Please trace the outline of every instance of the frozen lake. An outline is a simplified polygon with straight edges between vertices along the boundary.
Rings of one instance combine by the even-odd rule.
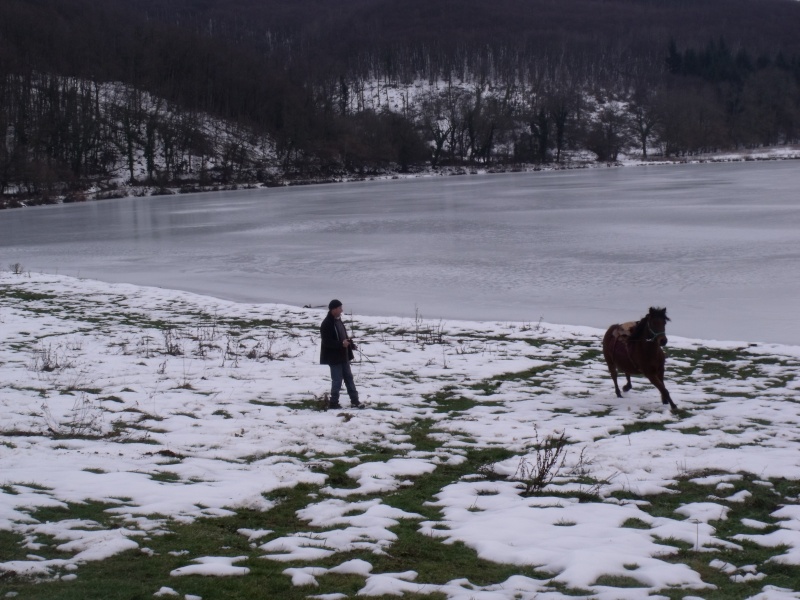
[[[643,316],[651,305],[666,306],[672,319],[668,333],[695,338],[800,344],[800,321],[797,310],[800,281],[800,167],[796,161],[637,167],[517,174],[441,177],[131,199],[0,211],[0,268],[19,262],[28,270],[187,290],[233,300],[322,306],[335,296],[344,302],[347,313],[412,316],[417,308],[424,318],[545,322],[601,327]]]

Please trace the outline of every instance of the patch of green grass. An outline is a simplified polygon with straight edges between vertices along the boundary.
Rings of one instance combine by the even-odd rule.
[[[199,419],[199,416],[193,413],[188,412],[184,411],[179,411],[174,413],[175,416],[182,416],[197,420]]]
[[[694,553],[694,544],[676,538],[670,537],[661,537],[657,535],[653,535],[653,540],[658,543],[677,548],[680,550],[688,551],[690,550]]]
[[[355,466],[353,463],[338,461],[334,461],[331,467],[326,472],[328,477],[327,482],[330,485],[337,488],[350,489],[354,489],[358,487],[357,481],[348,475],[347,471]]]
[[[169,577],[172,570],[192,563],[192,559],[202,556],[221,556],[251,555],[252,551],[245,537],[226,527],[227,523],[212,520],[186,525],[173,524],[171,533],[161,536],[155,536],[141,543],[154,551],[154,556],[135,551],[124,552],[101,561],[82,563],[77,571],[78,577],[75,581],[49,581],[22,586],[26,582],[20,578],[13,578],[7,583],[20,591],[19,598],[57,598],[61,600],[101,599],[108,600],[144,600],[149,598],[164,585],[180,591],[180,595],[193,594],[208,598],[253,598],[275,597],[300,598],[298,594],[283,596],[283,592],[292,592],[291,580],[281,574],[285,564],[258,559],[256,554],[238,565],[251,567],[253,573],[248,577],[209,577],[191,576],[180,578]],[[174,556],[169,552],[187,550],[186,555]],[[274,588],[276,597],[263,592]]]
[[[398,572],[413,570],[418,572],[417,581],[434,584],[443,584],[452,580],[455,573],[468,574],[469,580],[472,584],[482,586],[500,583],[514,575],[547,580],[549,576],[538,571],[532,567],[499,564],[479,558],[474,550],[459,542],[444,545],[440,539],[420,534],[416,521],[402,520],[399,525],[391,530],[400,537],[387,555],[377,556],[360,556],[373,564],[374,572]]]
[[[102,388],[98,388],[77,386],[71,386],[63,388],[62,392],[82,392],[95,395],[102,393]]]
[[[722,552],[718,553],[696,552],[690,548],[684,548],[674,555],[663,559],[678,564],[684,564],[699,574],[704,582],[714,585],[716,589],[705,589],[700,593],[705,600],[744,600],[761,593],[765,585],[772,585],[797,590],[798,576],[785,573],[786,569],[780,569],[784,576],[772,570],[769,564],[763,565],[758,565],[758,570],[769,576],[761,581],[741,582],[734,583],[728,574],[723,573],[709,564],[715,558],[735,565],[758,564],[749,561],[748,555],[737,552]],[[683,591],[665,589],[658,592],[673,600],[682,600],[687,593]],[[796,572],[796,568],[790,570]]]
[[[481,392],[487,396],[491,395],[495,393],[502,383],[502,381],[490,381],[485,380],[475,384],[469,385],[470,389]]]
[[[508,381],[513,382],[526,381],[539,378],[547,371],[552,370],[553,366],[549,364],[539,365],[522,371],[505,373],[492,377],[487,381],[500,382]]]
[[[631,577],[620,575],[600,575],[594,583],[593,585],[620,588],[650,587]]]
[[[63,506],[50,506],[38,508],[29,513],[31,517],[40,522],[56,522],[69,519],[86,520],[94,521],[107,526],[115,526],[113,524],[118,519],[110,513],[104,512],[108,509],[118,507],[114,504],[94,502],[85,502],[83,503],[68,503]]]
[[[393,371],[386,374],[397,378],[401,380],[410,380],[418,383],[421,381],[419,377],[416,372],[412,371],[404,370],[398,371]]]
[[[230,330],[228,333],[235,334],[242,330],[267,329],[272,329],[281,326],[280,322],[270,319],[248,319],[233,318],[229,319],[220,319],[220,324],[221,326]]]
[[[427,402],[434,403],[436,412],[441,413],[464,412],[478,405],[477,401],[466,398],[460,395],[456,395],[452,387],[448,386],[433,394],[423,396]]]
[[[355,444],[353,454],[359,457],[360,462],[386,462],[391,459],[396,457],[398,453],[395,449],[388,447],[378,446],[366,444]]]
[[[161,442],[148,437],[147,435],[140,437],[122,437],[115,439],[115,443],[130,444],[161,445]]]
[[[691,427],[677,428],[671,429],[685,435],[708,435],[708,431],[706,428],[702,428],[697,426]]]
[[[689,364],[674,369],[675,373],[688,376],[698,370],[705,375],[726,379],[733,377],[740,379],[762,375],[761,366],[789,366],[786,362],[776,357],[755,357],[747,353],[746,348],[736,349],[724,349],[701,347],[693,350],[669,349],[669,355]]]
[[[535,338],[531,339],[532,338],[527,338],[522,340],[529,345],[538,348],[540,348],[549,342],[547,340]]]
[[[2,557],[2,561],[25,560],[30,550],[23,547],[25,540],[22,535],[10,531],[0,530],[0,548],[3,548]],[[4,588],[0,584],[0,592]],[[0,577],[1,582],[3,577]]]
[[[783,547],[766,547],[744,540],[733,539],[739,533],[753,533],[741,524],[741,519],[751,519],[767,523],[775,522],[772,513],[785,503],[787,498],[796,499],[800,488],[800,482],[783,479],[773,480],[771,486],[759,484],[752,475],[742,474],[742,479],[730,481],[734,487],[725,491],[726,495],[746,490],[752,494],[742,502],[716,501],[729,509],[726,519],[714,521],[714,537],[735,543],[741,550],[718,547],[706,547],[698,553],[692,544],[681,540],[655,538],[658,542],[678,548],[677,552],[661,559],[678,564],[685,564],[700,574],[705,582],[715,585],[717,589],[712,591],[704,590],[702,596],[707,600],[741,600],[758,594],[766,584],[796,590],[800,589],[800,574],[797,569],[770,561],[787,550]],[[646,496],[648,503],[641,508],[652,516],[680,519],[675,510],[685,504],[709,501],[709,495],[714,494],[714,486],[696,484],[690,479],[723,473],[708,471],[681,478],[673,487],[677,493]],[[768,575],[763,581],[733,583],[729,576],[708,565],[715,558],[734,565],[756,565],[758,571]],[[680,591],[667,589],[658,592],[676,600],[684,597]],[[628,520],[622,526],[649,529],[643,522],[639,524],[634,520]],[[629,494],[613,494],[619,497],[638,498]],[[768,533],[769,528],[758,533]]]
[[[593,417],[603,417],[607,416],[613,412],[613,409],[609,407],[605,409],[593,411],[586,416]],[[555,410],[552,412],[565,412],[564,410]],[[568,413],[572,411],[567,411]]]
[[[154,427],[148,424],[151,420],[157,423],[164,420],[164,418],[157,415],[150,415],[146,413],[142,413],[142,417],[134,423],[129,422],[124,424],[130,429],[133,429],[141,431],[146,431],[150,433],[169,433],[168,429],[163,429],[159,427]]]
[[[500,448],[490,449],[469,451],[464,462],[458,465],[439,465],[436,470],[430,473],[417,477],[413,486],[401,488],[390,495],[385,501],[393,506],[411,512],[416,512],[422,514],[427,518],[439,520],[439,510],[425,505],[425,503],[431,500],[446,486],[458,480],[465,475],[477,473],[483,466],[503,461],[513,455],[510,451]]]
[[[303,410],[318,411],[327,410],[322,397],[317,397],[312,395],[299,401],[286,402],[284,406],[297,410]],[[257,400],[251,400],[250,403],[255,404],[268,406],[275,405],[270,403]]]
[[[651,529],[651,526],[643,520],[636,518],[629,518],[620,526],[627,528],[646,530]]]
[[[431,419],[417,419],[412,424],[405,428],[405,432],[408,434],[410,443],[412,443],[417,451],[428,452],[435,452],[442,443],[430,437],[435,421]]]
[[[17,485],[32,489],[33,490],[48,492],[51,489],[41,485],[34,482],[27,482],[24,481],[20,482],[10,482]]]
[[[745,446],[747,444],[739,444],[722,442],[720,443],[715,444],[714,448],[729,449],[737,449]]]
[[[0,296],[7,298],[11,298],[27,302],[56,299],[56,295],[36,292],[21,289],[6,285],[0,286]]]
[[[260,400],[256,399],[252,399],[248,401],[251,404],[265,406],[274,406],[274,403]],[[302,407],[310,407],[305,403],[306,402],[302,403]]]
[[[162,471],[150,474],[150,478],[155,481],[172,483],[181,481],[181,477],[177,474],[173,472],[167,471]]]
[[[550,582],[554,590],[559,592],[564,595],[568,596],[572,596],[585,598],[589,598],[593,596],[593,592],[591,590],[580,588],[574,588],[568,587],[563,584],[559,582]]]
[[[574,369],[584,367],[585,363],[582,358],[569,358],[559,360],[558,365],[559,369]]]
[[[16,386],[12,385],[11,388],[16,390],[23,391],[28,391],[36,393],[39,397],[43,398],[47,398],[48,388],[40,388],[29,386]]]
[[[665,423],[661,422],[643,421],[634,421],[636,422],[623,424],[622,435],[628,435],[648,431],[665,431]]]

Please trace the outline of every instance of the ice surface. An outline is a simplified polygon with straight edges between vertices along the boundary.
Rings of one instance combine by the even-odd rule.
[[[545,322],[601,327],[642,316],[650,305],[667,306],[671,317],[670,333],[701,339],[796,343],[800,336],[800,322],[792,317],[800,290],[800,172],[795,161],[636,167],[537,173],[442,177],[118,200],[7,211],[0,216],[0,252],[7,263],[19,262],[25,269],[193,291],[233,300],[322,306],[334,296],[343,299],[347,313],[412,317],[417,309],[425,318]]]

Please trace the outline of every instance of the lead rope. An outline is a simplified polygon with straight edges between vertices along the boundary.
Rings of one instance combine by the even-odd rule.
[[[358,361],[359,367],[357,376],[360,378],[361,373],[361,369],[365,360],[372,365],[374,372],[377,372],[377,368],[375,362],[366,354],[361,350],[361,344],[357,344],[357,350],[355,351],[359,353],[359,359]]]

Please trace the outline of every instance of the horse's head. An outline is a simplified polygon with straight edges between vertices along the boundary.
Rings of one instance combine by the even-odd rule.
[[[668,341],[666,334],[666,323],[670,320],[667,316],[666,312],[666,308],[662,308],[650,307],[648,314],[643,321],[646,321],[647,328],[644,334],[646,340],[656,342],[662,346],[666,345]]]

